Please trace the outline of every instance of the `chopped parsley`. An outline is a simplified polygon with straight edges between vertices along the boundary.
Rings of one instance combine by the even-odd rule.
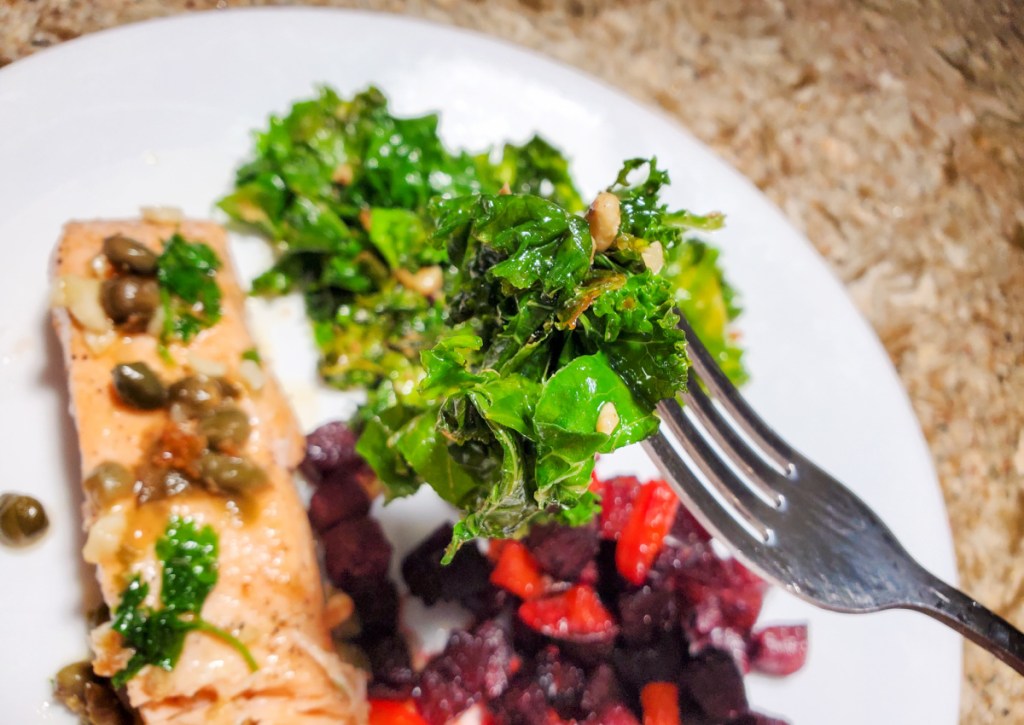
[[[164,534],[156,543],[156,554],[163,567],[159,609],[145,605],[150,586],[137,575],[129,582],[114,613],[113,629],[122,635],[125,645],[135,651],[126,666],[112,677],[113,687],[121,687],[147,665],[153,665],[169,671],[174,668],[182,652],[186,635],[193,631],[201,631],[220,638],[239,652],[253,672],[257,669],[257,664],[246,646],[230,633],[211,624],[200,617],[203,604],[218,580],[218,536],[208,524],[199,530],[191,520],[174,516],[169,521]]]
[[[216,274],[221,266],[221,261],[209,246],[200,242],[189,242],[176,233],[167,242],[158,262],[157,277],[159,282],[164,319],[160,337],[161,345],[167,345],[172,339],[187,343],[201,331],[213,325],[221,319],[221,291],[216,281]]]
[[[242,352],[241,357],[242,360],[248,360],[258,364],[262,364],[262,358],[258,350],[255,348],[250,348]]]

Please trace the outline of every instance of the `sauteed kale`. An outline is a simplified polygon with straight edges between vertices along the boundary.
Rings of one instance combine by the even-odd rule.
[[[464,512],[452,546],[477,536],[512,537],[537,518],[554,517],[573,524],[590,520],[599,505],[588,489],[595,456],[646,438],[658,427],[653,405],[685,388],[688,363],[675,309],[682,309],[731,378],[744,378],[741,354],[729,326],[740,311],[717,263],[717,251],[696,234],[721,227],[723,217],[670,209],[660,198],[669,176],[653,159],[630,159],[587,211],[562,154],[540,137],[475,154],[450,150],[439,140],[437,115],[396,118],[380,91],[371,88],[346,101],[330,89],[294,106],[257,135],[253,159],[238,171],[235,191],[219,204],[230,216],[264,233],[279,252],[274,266],[254,281],[255,294],[304,293],[321,356],[320,371],[326,381],[340,388],[365,387],[370,393],[355,422],[361,431],[358,448],[384,484],[389,497],[408,495],[425,483]]]

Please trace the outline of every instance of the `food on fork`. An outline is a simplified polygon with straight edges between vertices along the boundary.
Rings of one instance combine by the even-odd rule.
[[[323,592],[310,528],[291,476],[303,456],[303,442],[290,408],[275,379],[252,358],[253,341],[244,323],[244,295],[230,266],[224,231],[212,222],[164,221],[69,222],[54,255],[54,324],[63,345],[73,414],[77,425],[85,492],[82,516],[87,535],[83,558],[95,566],[109,618],[92,629],[93,671],[79,679],[110,678],[114,687],[124,687],[128,703],[145,723],[358,723],[366,720],[364,676],[335,655],[325,617]],[[64,681],[78,682],[70,671]]]

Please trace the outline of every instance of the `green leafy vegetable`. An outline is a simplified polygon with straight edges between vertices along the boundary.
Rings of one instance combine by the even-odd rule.
[[[414,387],[423,374],[418,361],[419,352],[430,347],[444,328],[445,308],[439,291],[426,293],[415,285],[417,271],[444,263],[446,250],[429,244],[433,221],[428,209],[432,199],[484,192],[494,194],[506,185],[513,191],[543,195],[575,212],[584,206],[569,174],[567,160],[545,140],[535,137],[522,146],[506,144],[497,159],[491,150],[476,154],[449,151],[440,140],[436,114],[407,119],[393,116],[382,93],[373,87],[347,100],[325,87],[316,98],[296,103],[285,116],[271,118],[268,128],[257,135],[253,160],[238,170],[235,191],[220,201],[220,207],[237,221],[255,228],[272,239],[280,254],[274,266],[254,281],[254,293],[272,295],[298,290],[304,292],[321,354],[320,374],[339,388],[364,387],[371,389],[371,411],[403,400],[420,403]]]
[[[203,604],[217,582],[218,538],[210,525],[198,530],[192,521],[175,517],[170,519],[164,534],[156,543],[156,553],[163,566],[160,596],[161,608],[157,609],[146,604],[150,586],[138,576],[133,577],[122,594],[120,603],[115,610],[112,623],[113,629],[122,635],[125,645],[135,651],[126,666],[112,677],[114,687],[121,687],[147,665],[153,665],[169,671],[175,667],[183,649],[185,637],[191,631],[202,631],[221,639],[236,649],[254,672],[258,667],[248,649],[233,635],[207,622],[200,616]]]
[[[214,276],[222,263],[209,246],[200,242],[189,242],[176,233],[168,240],[158,261],[157,276],[160,288],[164,317],[161,343],[165,345],[173,339],[188,343],[202,330],[214,325],[221,317],[221,291]]]
[[[633,159],[626,162],[611,190],[619,196],[621,202],[622,224],[620,232],[622,236],[613,255],[621,259],[629,259],[638,255],[654,241],[662,243],[666,263],[660,274],[670,281],[674,290],[673,302],[684,314],[706,347],[733,382],[742,383],[747,377],[742,362],[742,353],[729,328],[740,312],[734,291],[725,279],[718,261],[718,251],[693,232],[713,231],[722,227],[725,218],[720,214],[698,215],[685,210],[671,211],[660,200],[660,194],[669,181],[667,172],[657,168],[655,160]],[[627,181],[630,174],[646,166],[650,167],[643,183],[631,187]]]
[[[504,147],[500,154],[451,152],[438,140],[436,115],[402,119],[392,115],[382,94],[373,88],[346,101],[327,88],[315,99],[298,103],[257,136],[254,159],[238,171],[236,190],[220,204],[236,220],[255,227],[273,240],[280,257],[253,287],[260,294],[303,291],[321,354],[320,373],[336,387],[364,386],[370,393],[354,424],[361,430],[358,449],[382,480],[388,497],[409,495],[425,482],[464,513],[450,551],[475,536],[513,537],[534,519],[553,516],[574,525],[590,520],[600,505],[588,488],[595,455],[644,439],[657,429],[654,405],[686,387],[688,362],[675,308],[681,308],[730,376],[741,381],[745,371],[729,325],[740,311],[717,263],[717,252],[699,235],[722,226],[722,217],[671,209],[660,199],[669,175],[652,160],[629,159],[607,190],[619,199],[621,222],[612,246],[597,253],[566,158],[542,138]]]

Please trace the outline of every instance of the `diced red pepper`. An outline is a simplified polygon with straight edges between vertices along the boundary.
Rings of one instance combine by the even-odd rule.
[[[630,476],[621,476],[606,480],[596,492],[601,496],[600,531],[602,539],[617,540],[630,517],[634,504],[635,497],[640,487],[638,479]]]
[[[667,682],[652,682],[647,684],[642,688],[640,697],[643,716],[643,725],[681,725],[678,688],[675,684]]]
[[[517,541],[508,541],[503,543],[496,565],[490,576],[490,581],[497,586],[505,589],[526,601],[543,594],[545,590],[545,582],[539,566],[524,544]]]
[[[567,590],[539,599],[524,602],[519,609],[519,616],[523,622],[536,631],[550,637],[571,640],[585,640],[593,638],[614,638],[616,631],[616,624],[612,617],[600,600],[593,588],[585,585],[575,585]]]
[[[680,501],[664,481],[654,481],[642,486],[636,496],[632,511],[619,539],[616,551],[616,566],[620,574],[628,581],[636,585],[643,584],[654,561],[664,545],[664,538],[672,526]]]
[[[504,547],[509,541],[505,539],[489,539],[486,554],[487,558],[493,563],[497,562]]]
[[[770,675],[783,676],[792,674],[802,668],[806,661],[808,644],[808,630],[806,625],[789,625],[785,626],[769,626],[753,633],[753,649],[752,667],[755,671]]]
[[[426,721],[420,716],[412,700],[397,701],[378,699],[372,699],[368,702],[370,706],[369,725],[427,725]]]

